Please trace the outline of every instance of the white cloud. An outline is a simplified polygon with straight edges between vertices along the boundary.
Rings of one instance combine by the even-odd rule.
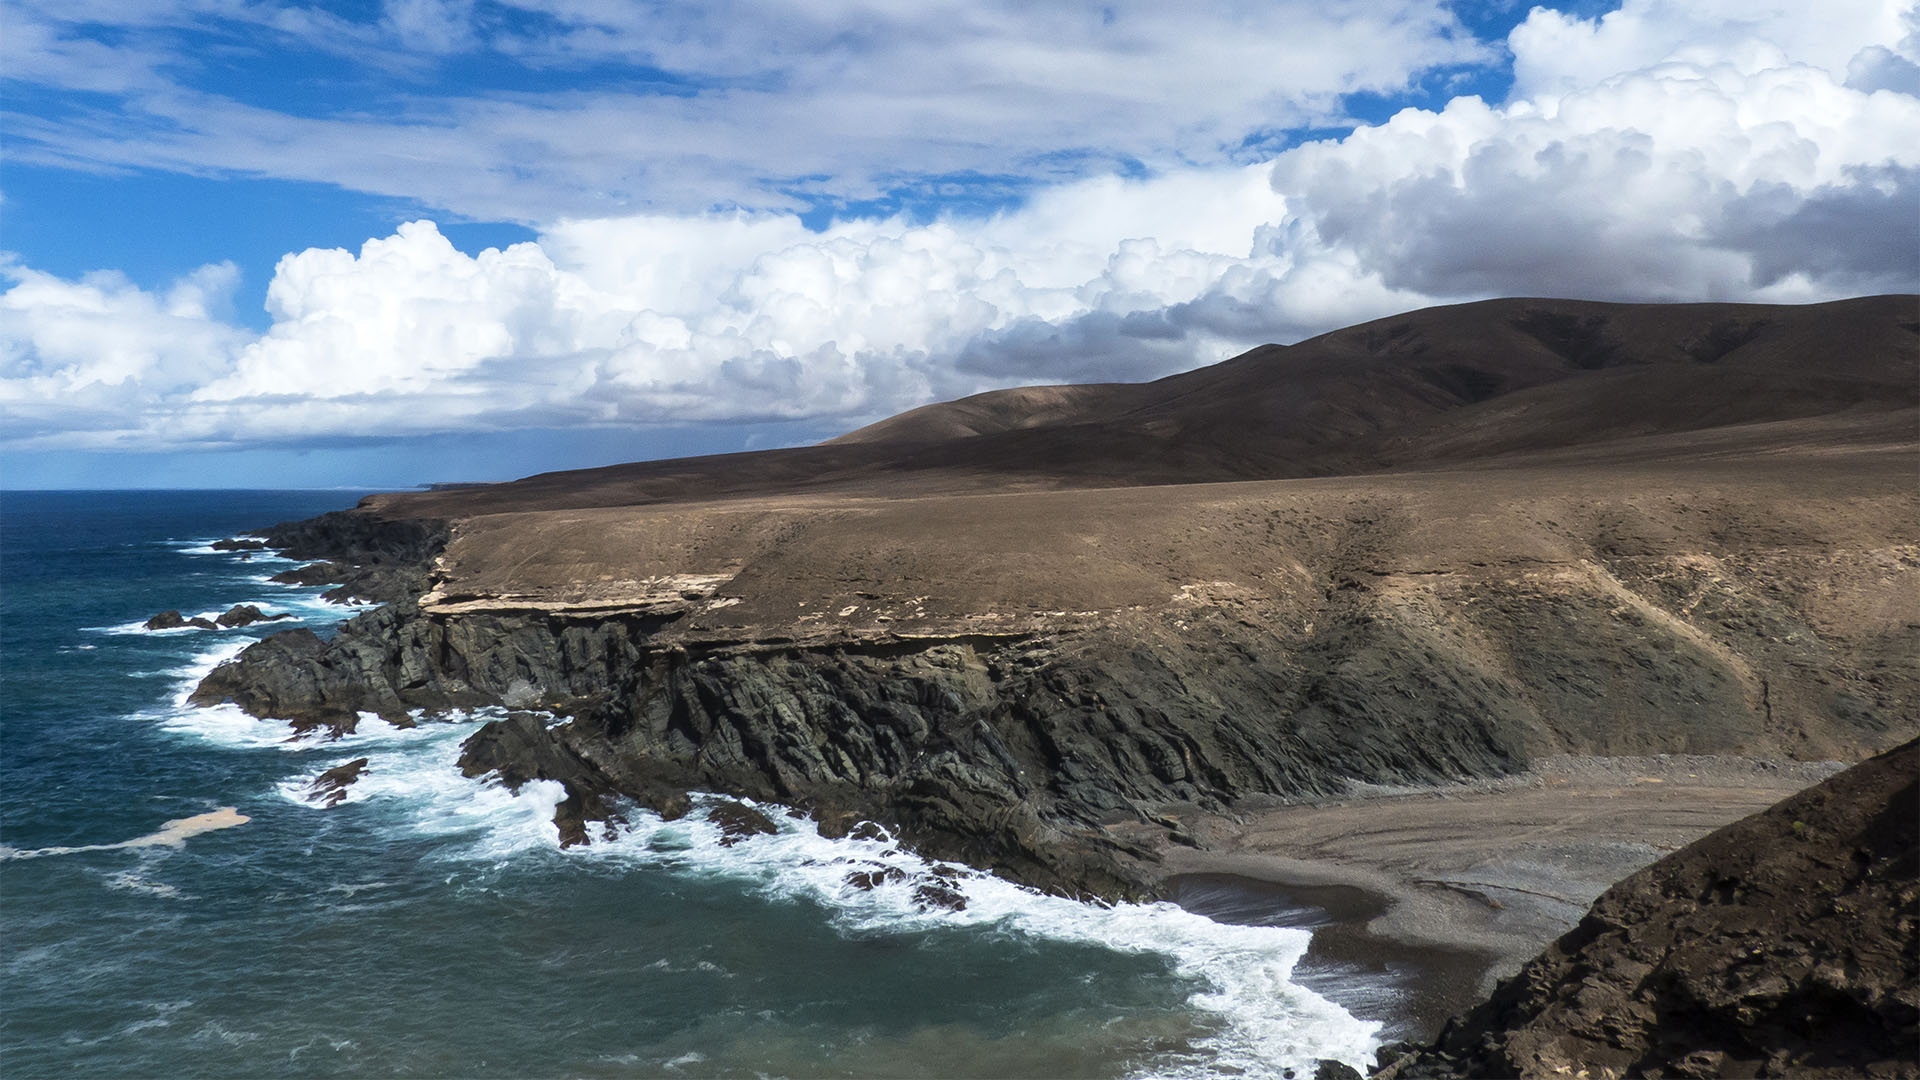
[[[1462,29],[1442,0],[1166,4],[1126,0],[1086,9],[998,0],[964,3],[708,3],[659,6],[524,0],[477,18],[470,2],[393,0],[378,23],[363,24],[280,4],[76,6],[28,0],[9,13],[9,76],[61,91],[97,91],[36,111],[28,98],[8,121],[15,160],[97,168],[135,167],[316,181],[416,202],[474,219],[534,222],[652,210],[685,212],[732,204],[762,209],[799,208],[809,199],[861,200],[959,177],[1018,183],[1095,176],[1124,161],[1159,168],[1243,159],[1247,140],[1305,122],[1338,120],[1344,93],[1399,91],[1425,71],[1494,59],[1494,52]],[[315,50],[346,58],[354,91],[337,107],[321,92],[294,110],[247,97],[201,60],[257,38],[275,48]],[[459,78],[478,64],[491,70],[482,83]],[[465,53],[453,66],[435,67],[443,55]],[[427,76],[452,74],[427,94]]]
[[[15,446],[179,445],[527,427],[802,418],[849,424],[922,402],[1012,383],[1154,377],[1237,351],[1431,303],[1507,293],[1608,298],[1806,300],[1917,287],[1920,101],[1896,88],[1913,41],[1904,21],[1868,4],[1813,27],[1787,8],[1732,22],[1697,19],[1693,8],[1637,1],[1597,22],[1536,10],[1510,40],[1522,84],[1505,104],[1459,97],[1438,111],[1410,110],[1350,136],[1296,147],[1263,164],[1166,167],[1145,180],[1097,176],[1045,186],[1018,208],[988,219],[852,220],[812,233],[789,213],[740,211],[559,218],[533,242],[467,256],[424,221],[351,251],[310,249],[281,259],[268,294],[271,330],[252,336],[226,326],[218,304],[232,270],[211,269],[158,294],[106,275],[68,282],[12,265],[0,304],[0,349]],[[612,49],[605,37],[581,37],[570,50]],[[674,48],[721,48],[698,37]]]
[[[1775,55],[1751,66],[1665,63],[1547,101],[1491,107],[1475,99],[1457,99],[1438,113],[1410,111],[1340,142],[1305,146],[1279,159],[1273,183],[1323,242],[1351,253],[1390,285],[1437,297],[1526,293],[1638,299],[1815,299],[1863,288],[1912,288],[1914,261],[1841,274],[1829,263],[1818,273],[1779,273],[1777,266],[1797,264],[1790,237],[1770,235],[1756,214],[1784,220],[1806,201],[1864,184],[1897,182],[1897,168],[1920,168],[1920,100],[1884,92],[1863,95],[1819,68],[1790,63]],[[1843,243],[1913,234],[1913,214],[1895,212],[1853,223]]]
[[[1598,85],[1617,75],[1649,69],[1671,60],[1710,65],[1753,51],[1789,51],[1795,60],[1842,78],[1861,49],[1895,44],[1910,30],[1911,7],[1894,0],[1698,0],[1626,0],[1619,9],[1587,20],[1546,7],[1536,7],[1510,35],[1517,99],[1551,97]]]
[[[202,267],[159,294],[141,290],[119,274],[103,271],[71,282],[0,259],[0,279],[8,283],[0,301],[0,439],[14,440],[47,437],[92,445],[113,445],[129,426],[167,419],[165,402],[215,377],[247,335],[218,321],[237,280],[237,270],[230,262]]]

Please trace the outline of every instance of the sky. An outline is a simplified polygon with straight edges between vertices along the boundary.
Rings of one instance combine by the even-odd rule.
[[[1639,301],[1806,302],[1920,287],[1920,8],[1882,0],[1574,0],[1534,7],[1497,0],[1385,0],[1067,4],[858,0],[612,4],[593,0],[0,0],[0,487],[381,487],[488,479],[628,460],[801,445],[923,403],[1010,385],[1149,379],[1404,310],[1510,294]]]

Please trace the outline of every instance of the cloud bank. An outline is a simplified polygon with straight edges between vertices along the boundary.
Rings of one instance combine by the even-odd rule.
[[[1920,287],[1920,123],[1914,18],[1886,5],[1729,9],[1645,0],[1592,20],[1538,8],[1509,35],[1516,85],[1504,103],[1466,96],[1247,164],[1218,162],[1161,168],[1144,177],[1090,176],[1041,187],[1016,208],[985,218],[847,220],[815,233],[779,208],[557,218],[532,242],[465,255],[422,219],[352,251],[311,249],[281,259],[267,296],[272,328],[257,336],[222,322],[219,300],[234,271],[211,266],[159,294],[107,275],[64,281],[14,263],[0,266],[0,360],[8,445],[17,448],[200,447],[455,431],[804,418],[847,426],[917,404],[1006,384],[1149,378],[1410,307],[1496,295],[1565,295],[1607,299],[1805,301]]]

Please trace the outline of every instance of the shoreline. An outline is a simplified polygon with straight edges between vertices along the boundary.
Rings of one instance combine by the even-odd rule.
[[[1298,980],[1364,1019],[1384,1021],[1383,1042],[1430,1040],[1447,1020],[1469,1009],[1577,922],[1600,893],[1658,858],[1830,776],[1842,763],[1673,755],[1656,757],[1557,757],[1544,759],[1529,773],[1499,780],[1420,790],[1361,790],[1344,797],[1281,805],[1243,806],[1230,816],[1169,807],[1195,847],[1137,834],[1157,850],[1161,885],[1170,900],[1222,922],[1305,926],[1314,934]]]
[[[1394,898],[1356,885],[1282,882],[1227,872],[1191,872],[1168,877],[1169,899],[1187,910],[1227,924],[1287,926],[1310,930],[1311,944],[1290,979],[1340,1005],[1359,1019],[1382,1022],[1382,1043],[1430,1038],[1448,1019],[1482,1000],[1478,986],[1495,957],[1479,949],[1410,941],[1373,930],[1370,925],[1394,905]]]

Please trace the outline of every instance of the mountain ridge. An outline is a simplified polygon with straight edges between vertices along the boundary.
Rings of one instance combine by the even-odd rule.
[[[1920,407],[1911,359],[1920,341],[1920,297],[1893,295],[1802,305],[1643,305],[1532,299],[1492,300],[1407,313],[1331,332],[1291,346],[1263,346],[1216,364],[1146,383],[1012,388],[924,406],[810,447],[634,463],[547,474],[478,489],[376,497],[382,512],[411,516],[454,516],[500,509],[576,508],[827,491],[875,495],[1295,478],[1464,465],[1484,458],[1735,426]]]

